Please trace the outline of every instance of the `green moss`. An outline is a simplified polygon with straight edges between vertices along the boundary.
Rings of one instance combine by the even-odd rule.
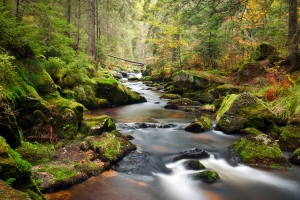
[[[206,170],[201,172],[191,175],[193,176],[191,177],[195,180],[203,180],[204,182],[211,183],[215,182],[219,177],[219,175],[215,172],[210,170]]]
[[[257,135],[264,134],[264,133],[260,131],[255,128],[246,128],[241,130],[240,131],[240,132],[246,134]]]
[[[287,125],[286,127],[282,128],[282,131],[280,135],[278,144],[280,145],[281,149],[289,151],[293,151],[300,147],[300,137],[299,130],[300,132],[300,127],[299,127],[295,125]]]
[[[159,98],[168,99],[179,99],[182,97],[180,95],[176,94],[165,94],[163,95]]]
[[[9,153],[12,157],[16,163],[19,171],[19,176],[22,177],[27,177],[31,176],[31,171],[32,165],[28,162],[27,161],[22,159],[21,155],[19,153],[12,149],[9,149]]]
[[[55,177],[52,180],[52,182],[61,181],[63,181],[71,179],[71,178],[76,176],[76,171],[71,167],[69,167],[73,165],[67,165],[63,167],[62,166],[48,165],[44,165],[39,169],[36,171],[41,172],[47,172],[53,175]]]
[[[116,129],[115,123],[114,122],[110,117],[106,115],[101,115],[103,116],[91,117],[86,117],[82,122],[80,132],[86,135],[100,135],[104,132],[106,131],[110,132]]]
[[[226,96],[223,100],[221,106],[218,111],[217,113],[216,120],[217,121],[219,121],[221,117],[222,116],[223,116],[225,112],[227,112],[230,108],[230,107],[233,102],[237,97],[239,95],[233,94]]]

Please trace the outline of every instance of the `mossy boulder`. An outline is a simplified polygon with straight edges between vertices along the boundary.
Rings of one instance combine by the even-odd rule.
[[[299,165],[300,163],[300,148],[296,149],[289,157],[289,162],[291,162],[291,163]]]
[[[164,107],[165,108],[173,109],[177,109],[183,106],[200,106],[201,104],[199,102],[190,100],[191,99],[185,98],[182,98],[178,99],[174,99],[169,101]]]
[[[215,88],[214,88],[212,93],[215,98],[225,97],[226,96],[232,94],[237,94],[241,93],[242,90],[241,89],[239,86],[235,86],[230,84],[223,84],[225,85],[221,85]]]
[[[126,136],[122,135],[121,133],[116,130],[111,132],[106,132],[100,135],[96,136],[90,136],[85,139],[84,142],[81,143],[80,147],[83,151],[87,151],[89,149],[93,150],[96,155],[96,157],[105,162],[110,162],[110,163],[119,161],[127,152],[131,151],[136,149],[136,146],[129,141]]]
[[[198,160],[187,160],[189,161],[185,161],[183,164],[186,169],[191,170],[199,170],[207,168]]]
[[[208,93],[203,93],[199,96],[198,100],[200,103],[209,104],[213,103],[215,100],[214,96],[212,94]]]
[[[173,75],[173,83],[175,87],[185,89],[183,90],[189,91],[197,89],[197,90],[201,90],[206,89],[210,86],[215,86],[219,85],[224,84],[224,82],[223,77],[219,77],[218,75],[210,73],[211,72],[199,71],[198,72],[192,71],[187,71],[181,70]]]
[[[185,128],[185,130],[190,132],[197,133],[208,131],[212,129],[212,123],[210,119],[208,117],[202,116],[202,117],[195,119],[190,125]]]
[[[1,180],[0,181],[0,199],[3,200],[31,200],[31,199],[28,194],[25,193],[17,190],[12,187],[8,184]]]
[[[85,117],[82,122],[80,130],[82,134],[90,136],[99,135],[100,135],[104,132],[110,132],[117,129],[116,128],[114,121],[108,116],[104,115],[101,116],[93,117]]]
[[[279,56],[275,55],[271,55],[270,57],[269,55],[269,62],[271,66],[282,66],[286,64],[287,62],[287,60]]]
[[[232,133],[248,127],[258,128],[262,128],[273,123],[276,119],[273,113],[266,107],[262,101],[253,95],[248,93],[243,93],[238,95],[234,94],[225,97],[219,110],[218,109],[216,120],[217,124],[217,128],[221,129],[226,133]]]
[[[200,180],[207,183],[213,183],[217,181],[220,177],[219,177],[218,173],[215,172],[211,170],[207,170],[197,173],[191,175],[190,177],[194,180]]]
[[[33,181],[31,175],[31,164],[21,158],[20,154],[19,154],[15,151],[9,147],[9,146],[4,139],[0,135],[0,179],[4,181],[8,182],[16,189],[26,193],[31,199],[35,199],[39,200],[45,199]],[[0,198],[1,196],[2,195],[6,195],[8,191],[4,191],[4,193],[0,193]],[[0,191],[3,188],[1,187]]]
[[[278,144],[269,136],[265,134],[260,134],[258,135],[249,135],[244,137],[237,141],[231,146],[230,145],[229,150],[232,160],[235,164],[239,163],[243,163],[250,166],[255,167],[259,167],[271,169],[283,169],[288,170],[292,168],[289,163],[284,156]]]
[[[265,73],[265,69],[263,65],[261,63],[257,62],[249,62],[251,63],[246,63],[242,65],[238,71],[238,81],[243,83],[252,81],[254,79],[260,76],[264,73]]]
[[[262,43],[257,47],[256,52],[256,60],[262,60],[270,56],[271,55],[276,55],[277,53],[277,51],[275,47],[265,42],[263,43]]]
[[[178,99],[182,98],[180,95],[176,94],[170,94],[166,93],[168,94],[162,94],[164,95],[160,96],[160,98],[165,99]]]
[[[21,139],[19,129],[19,127],[16,121],[16,119],[14,115],[1,115],[0,118],[0,136],[2,136],[12,148],[14,148],[18,147],[21,143]]]
[[[118,105],[134,103],[140,103],[148,101],[142,96],[136,92],[131,91],[131,90],[124,85],[111,78],[106,78],[102,77],[101,79],[99,78],[93,79],[97,81],[96,96],[98,98],[103,98],[107,99],[110,103],[114,105]]]
[[[300,148],[300,133],[299,135],[300,130],[300,126],[295,124],[288,124],[287,126],[282,128],[282,131],[279,138],[278,144],[279,144],[281,149],[284,150],[289,151],[293,151],[299,148]]]
[[[265,134],[259,130],[258,130],[255,128],[250,127],[248,128],[242,129],[241,128],[240,133],[250,135],[256,135]]]
[[[216,112],[217,109],[215,105],[213,104],[206,104],[202,105],[199,109],[200,111],[204,111],[213,113]]]

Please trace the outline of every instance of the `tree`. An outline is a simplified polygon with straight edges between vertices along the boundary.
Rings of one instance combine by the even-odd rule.
[[[289,0],[289,4],[288,30],[288,38],[289,44],[288,48],[290,57],[291,66],[290,71],[294,71],[299,70],[300,66],[300,64],[297,62],[298,58],[298,37],[299,37],[297,33],[298,25],[298,15],[297,10],[298,6],[297,4],[297,0]]]
[[[91,56],[94,60],[95,56],[95,2],[94,0],[90,0],[88,1],[89,5],[89,18],[88,35],[88,56]]]

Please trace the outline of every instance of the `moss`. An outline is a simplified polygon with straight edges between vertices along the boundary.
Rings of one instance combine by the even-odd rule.
[[[21,143],[21,139],[19,129],[19,127],[16,121],[16,119],[14,115],[1,115],[0,118],[1,119],[0,126],[0,136],[2,136],[12,148],[14,148],[18,147]],[[10,107],[9,109],[11,109]]]
[[[241,66],[238,72],[238,81],[241,82],[246,82],[250,81],[255,78],[261,75],[265,72],[265,69],[261,63],[257,62],[252,62],[254,63],[246,63]]]
[[[1,180],[0,181],[0,199],[3,200],[28,200],[30,199],[29,195],[23,192],[16,190]]]
[[[67,165],[65,166],[46,165],[44,165],[37,171],[46,172],[47,172],[53,175],[53,179],[50,181],[54,182],[59,181],[64,181],[76,176],[76,172],[73,168],[73,166],[69,167]]]
[[[182,97],[180,95],[176,94],[162,94],[164,95],[160,96],[160,98],[167,99],[179,99]]]
[[[223,96],[225,97],[226,96],[232,94],[239,94],[241,92],[241,88],[237,86],[234,86],[230,84],[223,84],[225,85],[221,85],[215,88],[214,89],[212,93],[215,98],[219,98]]]
[[[294,164],[300,164],[300,148],[296,149],[289,157],[289,161]]]
[[[290,168],[290,165],[284,157],[280,149],[278,144],[269,136],[265,134],[258,135],[250,135],[246,136],[235,142],[233,146],[233,150],[241,156],[242,162],[248,165],[268,168],[272,168],[275,166],[279,165],[279,168],[283,169]]]
[[[116,129],[116,127],[114,122],[109,116],[103,115],[102,116],[94,117],[85,117],[83,121],[82,122],[80,131],[84,134],[89,136],[94,135],[100,135],[104,132],[106,131],[110,132]]]
[[[242,129],[241,128],[240,133],[248,134],[255,135],[265,134],[264,133],[260,131],[255,128],[244,128],[246,129]]]
[[[295,149],[300,148],[300,137],[299,130],[300,132],[300,127],[299,127],[295,125],[287,125],[287,126],[283,128],[279,138],[279,140],[278,144],[279,144],[281,149],[283,150],[292,151],[297,150]]]
[[[201,172],[200,172],[192,175],[192,179],[197,180],[201,180],[208,183],[214,183],[218,178],[219,180],[219,175],[215,172],[210,170],[206,170]]]

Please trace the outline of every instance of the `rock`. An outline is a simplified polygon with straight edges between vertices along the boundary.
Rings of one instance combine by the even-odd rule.
[[[197,160],[187,160],[189,161],[185,161],[183,164],[186,169],[191,170],[199,170],[207,168],[199,161]]]
[[[267,43],[262,43],[257,47],[256,51],[257,55],[256,61],[257,59],[257,61],[262,60],[270,56],[271,55],[276,55],[277,53],[276,48],[273,46]]]
[[[282,131],[280,135],[278,143],[281,149],[284,150],[289,151],[293,151],[299,148],[300,148],[300,135],[299,133],[300,129],[299,125],[293,124],[288,124],[287,126],[282,128]]]
[[[238,95],[234,94],[225,97],[223,101],[220,109],[218,110],[216,120],[217,124],[217,128],[222,130],[226,133],[232,133],[248,127],[258,128],[262,128],[273,123],[276,119],[274,115],[264,104],[261,100],[251,94],[247,93],[243,93]]]
[[[16,200],[30,200],[31,198],[25,193],[17,190],[13,188],[8,184],[1,180],[0,181],[0,186],[1,190],[0,195],[0,199],[7,200],[11,199]]]
[[[89,136],[100,135],[104,132],[110,132],[116,129],[116,126],[114,122],[111,118],[111,117],[104,115],[96,117],[87,117],[82,121],[80,130],[82,134]]]
[[[199,102],[193,101],[189,99],[185,98],[180,98],[182,99],[174,99],[169,101],[164,107],[164,108],[173,109],[177,109],[181,107],[182,106],[200,106],[201,104]]]
[[[160,97],[160,98],[165,99],[178,99],[182,98],[180,95],[176,94],[165,94],[161,96]]]
[[[215,105],[213,104],[205,104],[198,109],[201,111],[205,111],[213,113],[214,112],[217,110]]]
[[[106,132],[99,136],[90,136],[85,138],[84,142],[81,143],[80,147],[83,151],[87,151],[89,149],[93,150],[95,153],[96,157],[105,162],[110,162],[110,163],[119,161],[128,152],[136,149],[136,146],[129,141],[126,137],[116,130],[110,133]]]
[[[118,72],[114,72],[113,75],[114,78],[118,80],[122,79],[123,78],[122,74]]]
[[[205,103],[209,104],[213,103],[215,100],[214,96],[212,94],[206,93],[202,93],[199,98],[198,101],[201,103],[207,104]]]
[[[215,88],[214,89],[212,93],[215,98],[225,97],[226,96],[232,94],[239,94],[241,92],[241,88],[240,87],[229,84],[223,84],[225,85],[221,85]]]
[[[233,164],[242,163],[254,167],[259,167],[271,169],[281,169],[288,170],[292,168],[289,163],[285,158],[278,144],[269,136],[265,134],[261,134],[259,135],[249,135],[242,138],[229,147],[229,151]]]
[[[287,60],[283,58],[276,55],[272,55],[270,56],[269,57],[269,62],[271,66],[284,66],[287,62]]]
[[[212,129],[212,124],[209,118],[208,118],[204,116],[203,116],[199,118],[194,120],[190,125],[185,128],[185,131],[193,132],[194,133],[198,133],[208,131]]]
[[[132,135],[128,134],[125,135],[128,140],[133,140],[134,138]]]
[[[111,167],[118,172],[129,174],[135,174],[152,176],[154,171],[155,173],[160,172],[168,173],[171,171],[167,168],[166,168],[164,164],[158,160],[155,160],[155,158],[150,156],[150,154],[146,152],[136,151],[131,151],[120,161]]]
[[[191,178],[194,180],[200,180],[207,183],[213,183],[215,182],[220,178],[218,174],[215,172],[211,170],[207,170],[197,173],[191,175]]]
[[[190,150],[180,152],[171,159],[171,162],[173,162],[183,159],[197,159],[208,158],[210,156],[208,152],[204,150],[196,148],[192,148],[194,149],[188,149]]]
[[[291,163],[299,165],[300,163],[300,148],[296,149],[289,157],[289,162],[291,162]]]
[[[264,73],[265,73],[265,69],[263,65],[261,63],[257,62],[252,62],[254,63],[246,63],[243,65],[241,67],[238,71],[238,81],[243,83],[248,82],[258,77]]]
[[[16,121],[16,119],[14,115],[1,115],[0,118],[0,136],[2,136],[12,148],[14,148],[18,147],[21,143],[21,138],[19,130],[19,127]]]
[[[240,133],[250,135],[257,135],[264,134],[264,133],[260,131],[255,128],[244,128],[246,129],[242,129],[241,128]]]

